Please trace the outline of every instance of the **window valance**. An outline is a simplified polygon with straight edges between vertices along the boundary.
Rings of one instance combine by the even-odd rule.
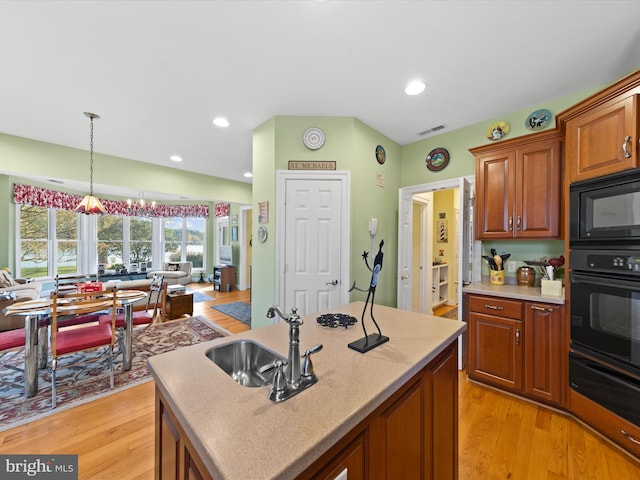
[[[14,184],[13,193],[15,203],[19,204],[67,210],[74,210],[83,197],[79,195],[56,191],[30,185]],[[160,217],[186,217],[209,218],[209,205],[179,205],[157,204],[152,213],[148,212],[143,216]],[[140,216],[140,214],[130,210],[126,201],[100,199],[109,215]]]
[[[230,208],[229,203],[224,203],[220,202],[215,204],[215,216],[218,217],[225,217],[229,215],[229,212]]]

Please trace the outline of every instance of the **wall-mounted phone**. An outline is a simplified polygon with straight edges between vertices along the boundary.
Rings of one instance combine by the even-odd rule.
[[[369,222],[369,232],[371,236],[375,236],[377,231],[378,225],[378,219],[376,218],[371,218]]]

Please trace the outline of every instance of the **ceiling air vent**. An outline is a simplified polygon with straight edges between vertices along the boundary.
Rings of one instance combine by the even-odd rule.
[[[436,126],[424,131],[418,133],[419,136],[423,136],[428,135],[430,134],[446,128],[446,125],[442,124],[437,126]]]

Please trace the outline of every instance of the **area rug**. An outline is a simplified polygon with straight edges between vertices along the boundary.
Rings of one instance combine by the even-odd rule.
[[[197,291],[187,290],[187,293],[192,293],[193,295],[193,303],[197,303],[202,302],[215,300],[215,298],[208,295],[199,291]]]
[[[244,323],[250,326],[251,322],[251,305],[244,302],[234,302],[226,304],[214,305],[210,307],[215,309]]]
[[[57,371],[57,407],[51,410],[51,369],[44,369],[39,372],[39,391],[35,397],[24,399],[23,388],[13,387],[0,383],[0,432],[62,410],[70,408],[151,380],[152,378],[147,368],[147,359],[152,356],[225,336],[230,334],[203,317],[198,316],[155,325],[135,327],[133,345],[134,356],[131,370],[122,372],[122,355],[114,359],[114,373],[115,387],[111,391],[109,387],[109,374],[108,363],[99,359],[99,353],[86,352],[62,357]],[[1,379],[23,385],[23,374],[5,368],[4,364],[23,367],[23,352],[11,352],[4,357],[0,371]],[[96,361],[64,369],[64,363],[72,363],[80,355],[96,359]]]

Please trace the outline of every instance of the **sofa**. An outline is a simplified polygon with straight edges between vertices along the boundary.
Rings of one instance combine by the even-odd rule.
[[[4,315],[4,309],[14,303],[30,300],[34,300],[40,298],[42,287],[42,283],[20,279],[15,279],[15,284],[6,286],[0,286],[0,293],[14,292],[16,299],[4,300],[0,299],[0,331],[10,330],[24,327],[24,317],[12,315]]]
[[[152,271],[147,274],[148,279],[152,278],[154,274],[160,275],[164,275],[164,281],[169,285],[173,285],[177,284],[186,285],[192,282],[192,264],[191,260],[186,262],[165,262],[161,270]]]

